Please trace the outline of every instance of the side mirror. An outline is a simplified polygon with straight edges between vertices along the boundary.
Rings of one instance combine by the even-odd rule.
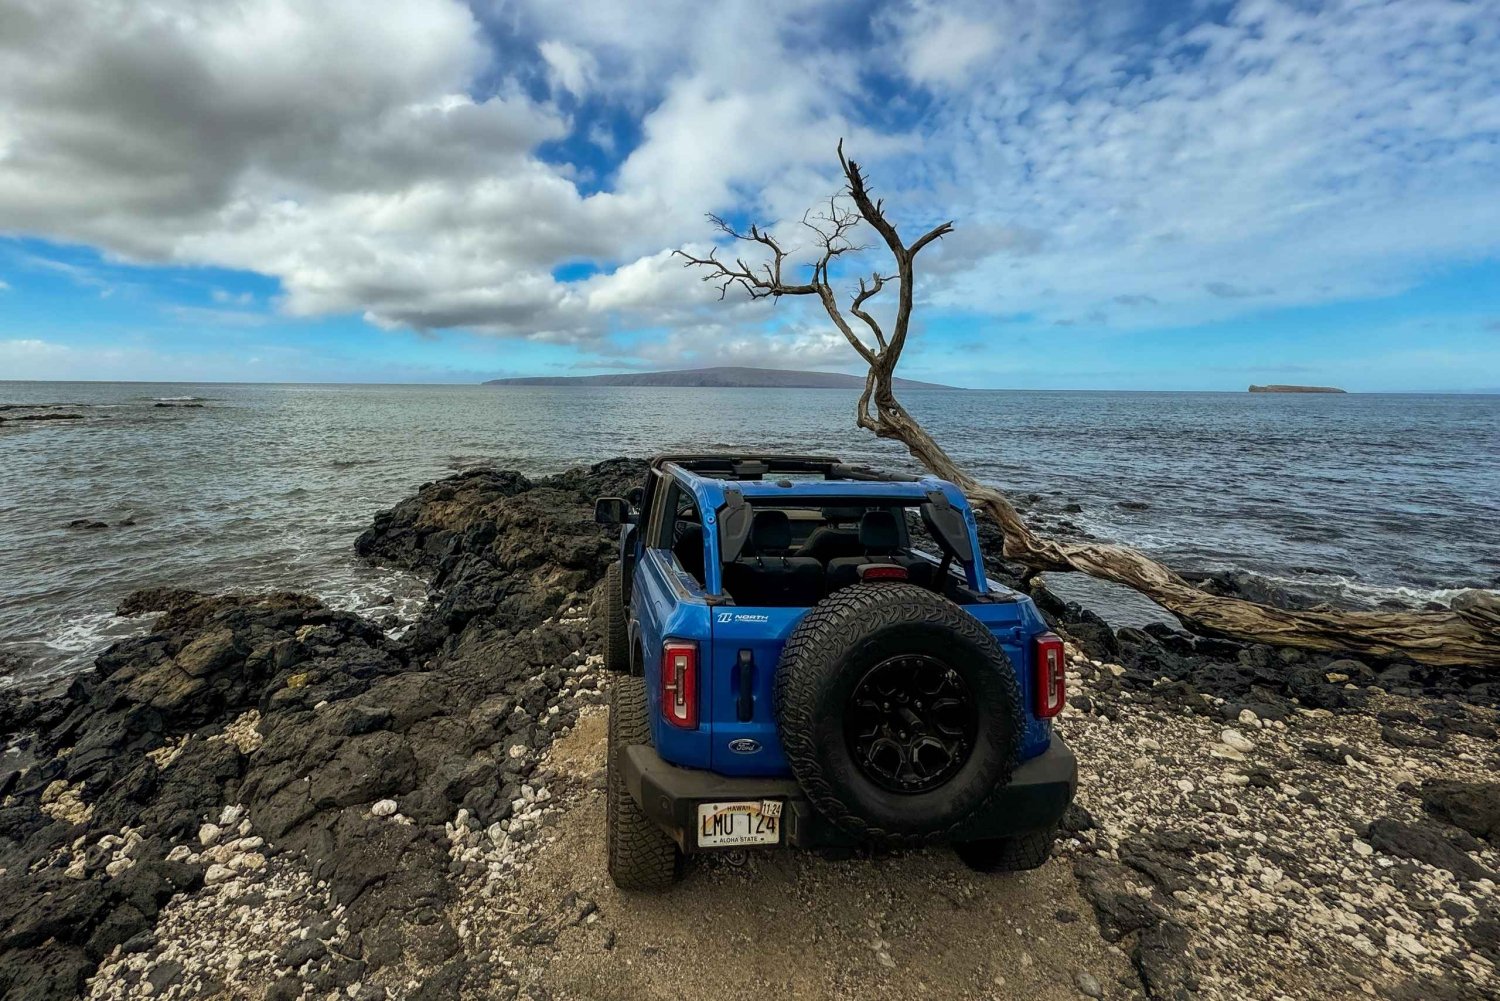
[[[595,511],[595,520],[597,524],[606,525],[622,525],[632,522],[632,517],[630,505],[624,498],[616,497],[603,497],[596,500]]]

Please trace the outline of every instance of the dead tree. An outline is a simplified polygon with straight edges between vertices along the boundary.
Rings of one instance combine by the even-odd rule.
[[[927,470],[958,485],[978,508],[996,522],[1004,535],[1003,555],[1033,571],[1075,571],[1130,587],[1152,599],[1201,632],[1249,641],[1314,650],[1403,657],[1431,665],[1500,665],[1500,594],[1475,590],[1462,593],[1447,611],[1381,611],[1289,610],[1207,593],[1144,554],[1125,546],[1044,538],[1033,532],[1001,490],[979,481],[961,467],[896,399],[892,382],[908,336],[913,304],[914,264],[921,251],[953,230],[952,222],[943,222],[907,244],[885,213],[882,200],[872,197],[860,167],[844,155],[842,141],[837,151],[846,186],[821,211],[803,216],[802,224],[812,235],[817,252],[806,281],[797,281],[782,241],[758,225],[742,231],[711,215],[717,230],[736,241],[756,245],[756,262],[737,256],[731,261],[716,248],[703,258],[678,250],[689,266],[706,270],[703,280],[719,285],[721,299],[733,291],[757,299],[815,295],[838,330],[867,366],[867,377],[856,407],[856,424],[880,437],[898,440]],[[892,257],[892,270],[860,278],[844,315],[831,272],[839,258],[864,250],[851,239],[862,222],[869,225]],[[895,315],[887,331],[867,309],[867,303],[893,285],[896,291]]]

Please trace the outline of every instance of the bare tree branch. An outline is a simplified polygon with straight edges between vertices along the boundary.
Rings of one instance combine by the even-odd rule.
[[[950,221],[939,225],[915,241],[908,250],[909,257],[913,258],[928,244],[952,232],[954,227]]]
[[[849,311],[869,326],[882,350],[887,347],[885,335],[878,323],[862,308],[865,302],[879,294],[886,283],[892,279],[876,273],[872,277],[872,281],[868,288],[864,278],[859,279],[859,293],[854,297]]]

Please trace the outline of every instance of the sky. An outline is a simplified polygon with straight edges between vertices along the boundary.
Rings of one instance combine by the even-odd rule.
[[[714,245],[708,213],[767,226],[805,258],[802,213],[838,194],[841,138],[908,239],[949,218],[956,231],[919,257],[913,330],[901,375],[969,387],[1240,390],[1253,381],[1335,385],[1358,391],[1500,391],[1500,0],[1301,3],[1122,2],[717,2],[366,0],[0,0],[0,379],[220,381],[447,382],[731,364],[857,371],[858,359],[814,302],[722,300],[671,252]],[[872,247],[837,277],[889,268]]]

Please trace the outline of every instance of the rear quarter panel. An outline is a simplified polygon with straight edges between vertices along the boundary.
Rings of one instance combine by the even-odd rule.
[[[639,655],[649,702],[653,739],[658,752],[665,760],[690,767],[708,767],[710,759],[709,736],[713,710],[712,694],[700,679],[699,699],[700,725],[697,730],[685,730],[668,724],[661,714],[661,650],[664,639],[673,638],[697,641],[702,658],[712,649],[709,607],[706,597],[691,577],[678,570],[670,552],[647,548],[641,557],[631,598],[631,630],[633,647]]]
[[[970,604],[963,607],[989,629],[996,638],[1011,664],[1020,689],[1025,726],[1019,758],[1026,760],[1044,752],[1050,746],[1051,724],[1035,717],[1036,693],[1033,640],[1036,635],[1047,631],[1048,627],[1029,598],[1018,597],[1015,601]],[[991,592],[998,594],[1010,593],[991,582]]]

